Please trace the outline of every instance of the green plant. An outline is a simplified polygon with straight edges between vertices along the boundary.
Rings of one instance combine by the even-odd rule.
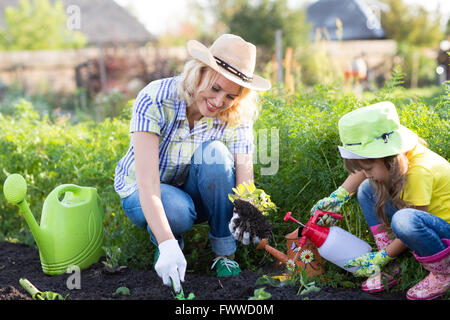
[[[186,298],[182,287],[180,283],[180,290],[178,294],[173,293],[175,299],[180,300],[191,300],[195,298],[195,294],[190,292]],[[173,280],[171,278],[172,285],[172,289],[174,288],[173,284]]]
[[[241,199],[246,200],[253,204],[257,208],[265,215],[267,215],[269,211],[274,210],[276,211],[276,206],[271,200],[270,195],[266,194],[264,190],[256,188],[255,184],[251,182],[247,183],[240,184],[235,188],[233,188],[234,194],[229,194],[228,197],[233,204],[236,199]]]
[[[262,285],[266,284],[277,288],[287,286],[294,286],[299,285],[297,293],[301,295],[307,294],[313,292],[317,292],[322,289],[316,285],[316,280],[309,277],[305,270],[297,270],[295,264],[292,260],[288,260],[286,264],[286,279],[282,281],[272,278],[274,277],[265,276],[258,278],[256,282],[257,285]]]
[[[118,294],[123,295],[130,295],[130,290],[126,287],[120,287],[118,288],[117,288],[115,292],[114,291],[113,296],[120,295]]]
[[[321,288],[316,286],[315,283],[315,281],[307,281],[307,274],[305,278],[302,274],[302,277],[300,277],[300,286],[297,292],[297,296],[298,294],[302,295],[314,292],[317,292],[321,290]]]
[[[120,247],[114,246],[112,247],[102,247],[105,251],[106,257],[106,261],[101,261],[104,265],[106,270],[111,273],[115,272],[120,270],[119,259],[120,261],[121,251]]]
[[[247,300],[266,300],[271,298],[271,294],[265,291],[265,287],[263,287],[254,290],[254,296],[251,297]]]
[[[288,260],[286,267],[287,273],[289,280],[289,285],[296,285],[298,282],[300,286],[298,289],[297,294],[303,295],[312,292],[317,292],[321,289],[315,285],[315,280],[308,276],[307,272],[304,270],[299,270],[296,266],[293,260]]]

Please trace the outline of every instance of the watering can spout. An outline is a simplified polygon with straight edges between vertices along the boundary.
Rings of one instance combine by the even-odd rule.
[[[23,214],[26,221],[31,231],[36,242],[38,247],[40,248],[42,247],[40,244],[44,236],[44,233],[41,227],[39,226],[26,201],[23,201],[16,205],[20,208],[20,209]]]
[[[265,250],[277,259],[282,263],[286,264],[288,260],[288,256],[285,254],[267,244],[267,239],[262,239],[256,248],[257,249]]]
[[[27,185],[25,179],[21,175],[17,174],[10,174],[6,180],[5,179],[3,191],[7,202],[18,206],[23,214],[26,221],[29,226],[38,246],[42,238],[43,234],[42,230],[36,221],[25,199],[26,197]]]

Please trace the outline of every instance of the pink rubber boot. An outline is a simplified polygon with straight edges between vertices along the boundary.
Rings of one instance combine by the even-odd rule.
[[[394,264],[392,272],[389,274],[383,271],[370,277],[362,283],[362,290],[369,293],[381,292],[386,289],[383,283],[383,279],[387,279],[387,284],[389,288],[390,288],[399,283],[400,279],[400,270],[398,265]],[[379,251],[387,247],[393,240],[389,240],[387,231],[378,229],[384,225],[380,224],[370,227],[370,229],[374,237],[375,242]]]
[[[445,293],[450,287],[450,239],[441,239],[444,244],[447,248],[431,256],[425,257],[421,257],[414,253],[415,258],[422,264],[424,268],[431,272],[430,274],[412,288],[408,290],[406,297],[411,300],[429,300],[434,299]]]

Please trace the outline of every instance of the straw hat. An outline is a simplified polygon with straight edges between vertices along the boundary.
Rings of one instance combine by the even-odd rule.
[[[390,102],[386,101],[357,109],[343,116],[338,123],[339,133],[343,146],[338,146],[342,158],[351,159],[381,158],[398,154],[409,151],[415,147],[418,141],[418,135],[400,124],[398,115],[394,105]]]
[[[190,40],[187,44],[187,50],[191,56],[207,65],[228,79],[244,87],[258,91],[263,91],[271,88],[270,82],[254,73],[256,61],[256,47],[252,44],[246,41],[240,37],[232,34],[223,34],[208,48],[196,40]]]

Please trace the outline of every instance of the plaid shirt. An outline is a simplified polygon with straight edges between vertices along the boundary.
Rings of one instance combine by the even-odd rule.
[[[204,142],[212,140],[222,141],[228,148],[232,154],[249,154],[253,152],[253,130],[251,125],[232,127],[217,118],[203,117],[200,121],[196,122],[194,127],[191,131],[186,114],[186,102],[178,99],[177,94],[177,83],[180,79],[176,77],[154,81],[147,85],[138,95],[134,103],[130,128],[130,132],[144,131],[153,133],[159,136],[159,162],[160,182],[177,186],[183,185],[187,177],[191,160],[195,150]],[[133,144],[132,138],[126,155],[116,165],[114,188],[123,199],[137,190]]]

